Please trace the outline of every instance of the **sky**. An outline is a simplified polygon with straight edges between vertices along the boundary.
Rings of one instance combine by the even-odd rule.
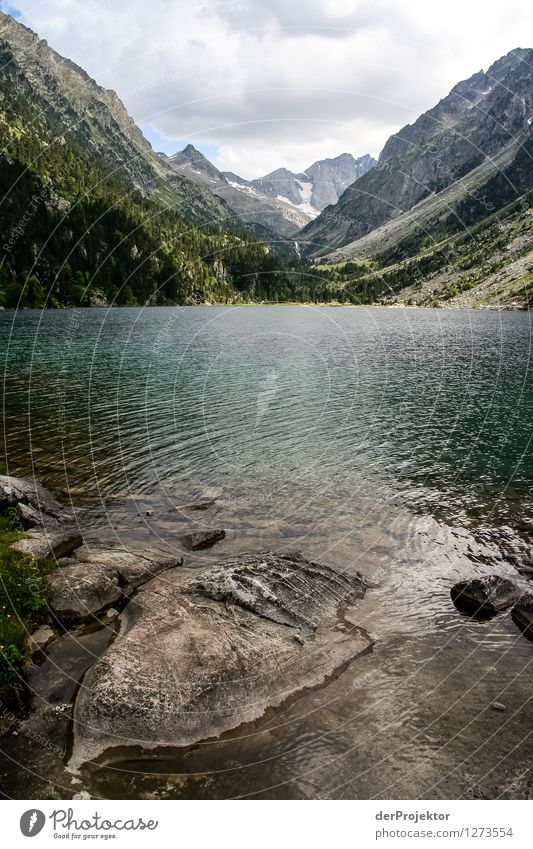
[[[115,89],[154,147],[170,154],[192,142],[219,167],[252,179],[282,166],[301,172],[314,161],[343,153],[378,155],[388,137],[444,97],[453,86],[516,47],[533,47],[533,4],[520,0],[508,0],[504,3],[456,0],[433,4],[426,0],[185,0],[13,0],[0,6],[45,38],[54,49],[81,65],[100,85]]]

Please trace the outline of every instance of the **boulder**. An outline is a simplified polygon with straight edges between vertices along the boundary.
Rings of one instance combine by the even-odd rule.
[[[190,550],[197,550],[209,548],[225,537],[225,531],[221,529],[210,529],[208,530],[200,530],[181,535],[178,538],[184,547]]]
[[[493,615],[512,606],[520,597],[522,592],[516,584],[507,578],[496,575],[488,575],[457,583],[451,590],[451,597],[454,603],[459,610],[473,614],[488,615]]]
[[[48,625],[42,625],[28,637],[28,646],[29,654],[32,655],[44,651],[51,642],[58,636],[58,632],[53,629]]]
[[[51,593],[50,604],[53,612],[59,621],[66,624],[78,623],[88,621],[104,608],[118,601],[124,595],[120,586],[117,572],[112,568],[97,564],[81,564],[55,569],[46,579]]]
[[[30,505],[26,504],[23,502],[19,502],[16,506],[16,511],[20,525],[25,529],[33,528],[42,525],[41,515]]]
[[[156,579],[142,589],[121,614],[119,634],[87,674],[76,701],[74,713],[74,746],[69,768],[74,771],[112,746],[139,745],[148,749],[163,746],[182,747],[216,736],[260,717],[269,706],[274,707],[304,688],[320,686],[357,656],[370,650],[373,642],[364,630],[352,624],[355,606],[366,590],[367,583],[361,574],[341,575],[329,567],[303,559],[301,555],[267,553],[232,557],[191,577],[190,572],[175,571],[170,580]]]
[[[533,639],[533,594],[529,593],[524,593],[518,603],[512,609],[511,614],[513,621],[528,638]]]
[[[82,538],[77,527],[67,529],[61,525],[56,528],[45,528],[29,531],[28,537],[17,541],[11,545],[12,548],[36,558],[47,558],[52,557],[56,559],[66,557],[82,544]]]
[[[47,518],[59,521],[72,521],[72,512],[60,504],[49,491],[44,488],[36,478],[18,478],[4,475],[0,475],[0,511],[22,503],[30,506],[40,518],[40,523],[46,523]]]
[[[90,545],[86,544],[76,550],[75,557],[77,561],[101,564],[114,569],[118,574],[120,583],[134,589],[145,583],[152,578],[169,569],[182,565],[183,558],[155,548],[131,549],[120,549],[102,545]]]
[[[125,550],[97,544],[90,546],[86,544],[76,550],[74,562],[69,560],[69,565],[61,566],[48,576],[47,580],[52,593],[51,605],[56,616],[60,621],[69,624],[87,621],[121,598],[131,595],[131,591],[165,571],[181,564],[183,558],[163,552],[156,548],[146,548],[138,550]]]

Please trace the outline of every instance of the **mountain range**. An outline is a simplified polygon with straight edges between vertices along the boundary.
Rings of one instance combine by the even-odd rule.
[[[358,255],[357,241],[388,222],[401,217],[428,198],[436,198],[452,185],[456,188],[449,193],[445,211],[450,215],[457,214],[458,203],[482,191],[481,187],[523,155],[523,146],[531,138],[533,110],[533,50],[517,49],[495,62],[486,72],[480,71],[454,87],[449,94],[430,110],[389,138],[380,154],[377,166],[357,180],[341,197],[336,204],[328,207],[301,232],[300,237],[307,255],[323,255],[353,243],[353,247],[335,255],[345,257]],[[424,220],[424,228],[438,229],[443,210],[435,212],[434,220]],[[524,187],[531,185],[526,179]]]
[[[181,175],[153,151],[115,93],[102,88],[78,66],[53,51],[43,39],[5,13],[0,13],[0,228],[3,235],[0,253],[0,307],[112,304],[231,302],[255,298],[286,299],[294,297],[294,284],[266,244],[257,240],[245,222],[239,221],[224,201],[207,189]]]
[[[335,204],[328,207],[299,233],[301,249],[332,285],[344,287],[352,302],[403,303],[431,306],[500,308],[530,308],[533,298],[533,50],[518,48],[454,87],[446,98],[387,140],[376,167],[356,181]]]
[[[52,117],[60,128],[59,139],[69,138],[86,147],[117,176],[129,181],[146,196],[151,196],[199,221],[226,220],[230,214],[226,206],[209,192],[197,187],[191,188],[191,184],[170,168],[153,150],[115,92],[101,87],[81,68],[49,47],[46,41],[8,15],[0,12],[0,78],[18,95],[38,104],[43,116]]]
[[[223,199],[239,219],[267,227],[284,237],[292,237],[329,204],[335,203],[348,186],[373,167],[377,163],[369,154],[356,158],[348,153],[313,163],[305,172],[295,173],[285,168],[278,169],[262,178],[247,180],[231,172],[221,172],[190,143],[185,149],[169,157],[160,154],[161,158],[178,173],[208,188],[217,196]]]
[[[84,70],[52,50],[44,40],[6,14],[0,13],[0,224],[4,237],[0,266],[0,306],[111,303],[187,303],[285,300],[468,306],[529,306],[533,283],[533,50],[518,48],[454,87],[440,102],[388,139],[376,163],[369,155],[356,158],[349,153],[318,161],[299,174],[282,168],[253,181],[218,169],[191,144],[171,157],[155,153],[115,93],[99,86]]]

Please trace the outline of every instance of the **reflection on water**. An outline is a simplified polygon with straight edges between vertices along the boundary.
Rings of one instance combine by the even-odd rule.
[[[75,505],[88,537],[129,540],[159,537],[172,547],[185,524],[226,528],[226,539],[201,557],[187,554],[188,567],[237,551],[290,547],[342,569],[354,566],[380,582],[361,605],[358,623],[376,639],[375,650],[321,690],[305,695],[236,736],[186,752],[158,753],[155,768],[140,751],[123,753],[122,761],[87,778],[96,795],[216,796],[380,796],[528,795],[516,772],[531,754],[527,726],[533,648],[504,616],[485,624],[460,617],[451,604],[448,590],[456,580],[493,569],[521,580],[514,566],[529,556],[533,519],[531,503],[533,392],[529,375],[531,334],[529,313],[286,307],[198,308],[1,312],[4,373],[5,435],[10,473],[34,473]],[[200,495],[216,498],[215,506],[195,515],[171,509]],[[492,700],[506,702],[506,714],[489,709]]]

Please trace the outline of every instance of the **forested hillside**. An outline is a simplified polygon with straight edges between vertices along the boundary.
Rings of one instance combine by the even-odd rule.
[[[6,81],[0,80],[0,225],[2,233],[0,276],[0,304],[5,307],[103,303],[189,303],[291,296],[291,288],[278,262],[264,245],[247,236],[227,232],[216,222],[198,227],[156,200],[144,197],[131,183],[116,175],[80,143],[62,135],[62,125],[39,110],[39,104],[16,93]]]

